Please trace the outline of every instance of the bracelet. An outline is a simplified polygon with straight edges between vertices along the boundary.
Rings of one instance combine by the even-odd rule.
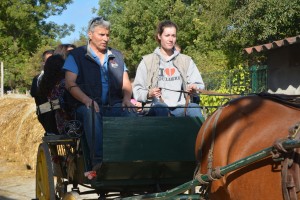
[[[72,86],[71,85],[68,89],[69,93],[73,87],[79,87],[76,85]]]

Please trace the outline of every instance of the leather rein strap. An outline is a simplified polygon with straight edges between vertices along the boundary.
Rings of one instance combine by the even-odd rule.
[[[170,91],[177,92],[185,93],[190,95],[194,93],[199,94],[207,95],[222,96],[226,96],[232,98],[237,98],[243,96],[239,94],[230,94],[220,93],[212,91],[200,89],[194,89],[194,92],[189,92],[182,90],[175,90],[162,87],[159,88],[162,89]]]
[[[184,116],[186,116],[186,113],[189,102],[190,101],[190,97],[191,95],[196,93],[197,94],[209,95],[222,96],[226,96],[232,98],[230,99],[235,98],[241,97],[241,95],[237,94],[229,94],[219,93],[211,91],[200,89],[194,89],[193,92],[189,92],[182,90],[176,90],[160,87],[160,89],[162,89],[170,91],[183,93],[187,94],[184,110]]]

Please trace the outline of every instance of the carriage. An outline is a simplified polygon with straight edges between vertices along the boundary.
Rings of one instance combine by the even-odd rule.
[[[204,119],[185,117],[180,118],[166,117],[110,118],[106,117],[103,121],[103,161],[100,173],[95,180],[89,181],[83,176],[83,172],[89,169],[88,151],[84,140],[79,137],[72,137],[65,135],[45,136],[39,148],[37,158],[36,193],[37,199],[68,199],[71,190],[77,194],[92,193],[100,194],[100,199],[166,199],[204,199],[217,200],[288,199],[293,200],[299,198],[300,184],[300,150],[300,113],[299,96],[284,96],[257,94],[247,96],[237,98],[222,106],[204,121]],[[83,193],[78,189],[78,185],[88,186],[91,190]],[[194,188],[200,185],[199,193],[195,193]],[[72,185],[70,192],[67,185]]]
[[[43,137],[43,141],[38,148],[36,174],[36,198],[41,200],[44,199],[71,199],[85,194],[94,193],[98,194],[102,200],[109,197],[118,198],[123,198],[129,196],[140,195],[166,191],[193,179],[194,172],[196,165],[194,150],[195,142],[198,132],[204,120],[196,117],[139,117],[135,118],[115,117],[104,117],[103,122],[103,161],[101,166],[100,173],[95,179],[89,180],[84,176],[84,172],[90,170],[89,150],[84,137],[75,134],[57,135],[47,135]],[[82,192],[78,186],[82,186],[86,189]],[[71,125],[76,127],[76,123]]]

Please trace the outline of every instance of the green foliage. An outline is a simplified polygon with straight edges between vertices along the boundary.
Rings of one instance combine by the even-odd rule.
[[[177,23],[179,28],[177,41],[181,48],[183,53],[192,57],[201,73],[208,89],[224,93],[240,93],[248,90],[248,87],[242,87],[240,83],[244,76],[236,77],[236,82],[220,81],[229,79],[230,74],[224,72],[224,70],[233,68],[241,63],[246,63],[242,48],[270,42],[288,37],[298,35],[300,31],[300,0],[250,0],[244,1],[220,0],[100,0],[98,14],[107,18],[112,24],[111,41],[109,45],[122,51],[125,57],[125,61],[130,71],[130,76],[134,78],[136,69],[143,55],[151,53],[158,45],[154,38],[157,24],[162,20],[169,19]],[[4,61],[5,71],[5,86],[14,89],[18,87],[30,87],[32,77],[40,71],[41,54],[45,49],[53,48],[58,44],[56,40],[70,33],[75,28],[65,24],[61,26],[54,23],[44,21],[50,16],[60,14],[72,0],[35,0],[12,0],[8,1],[0,1],[0,61]],[[86,43],[86,35],[82,33],[80,39],[74,42],[78,47]],[[264,56],[254,58],[253,61],[263,61]],[[217,99],[208,101],[217,102]]]
[[[50,46],[54,43],[55,39],[62,37],[74,30],[74,25],[69,26],[65,24],[60,26],[52,22],[47,23],[45,20],[52,15],[59,15],[67,7],[65,6],[73,1],[71,0],[57,0],[53,1],[49,0],[42,1],[22,0],[23,1],[15,0],[9,1],[0,1],[0,61],[4,62],[5,74],[4,73],[5,81],[4,86],[14,90],[19,87],[28,88],[31,84],[32,75],[37,67],[33,62],[32,64],[30,57],[35,55],[36,51],[41,47]]]
[[[223,40],[224,50],[230,60],[230,64],[234,64],[238,63],[243,59],[242,54],[242,50],[243,48],[271,42],[277,40],[293,36],[298,35],[300,31],[300,0],[253,0],[251,1],[232,1],[230,5],[231,11],[227,17],[229,18],[231,22],[224,30],[226,34]]]
[[[247,94],[251,92],[251,84],[250,71],[246,68],[241,65],[237,65],[239,66],[236,66],[232,69],[224,71],[220,71],[216,74],[223,74],[222,78],[218,79],[220,83],[220,85],[216,86],[217,87],[213,89],[216,94],[205,94],[201,95],[201,105],[206,108],[210,108],[210,110],[206,112],[209,114],[213,112],[220,106],[228,102],[231,98],[235,98],[237,96],[235,95],[240,95]]]
[[[153,52],[157,44],[154,38],[157,24],[163,20],[169,19],[177,23],[179,28],[177,40],[184,53],[190,55],[194,60],[201,72],[222,67],[226,63],[226,59],[222,51],[218,51],[217,45],[213,41],[213,37],[211,32],[211,28],[206,20],[211,13],[200,11],[199,1],[193,1],[169,0],[165,1],[159,0],[146,0],[116,1],[102,0],[100,4],[99,14],[109,19],[112,23],[111,43],[110,45],[121,50],[124,54],[126,63],[131,73],[131,77],[134,77],[137,66],[141,60],[142,56]]]

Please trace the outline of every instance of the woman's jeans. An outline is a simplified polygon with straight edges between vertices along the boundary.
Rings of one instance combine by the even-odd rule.
[[[151,107],[147,115],[148,116],[169,116],[169,115],[177,117],[185,116],[194,117],[202,117],[201,109],[199,105],[195,103],[189,103],[186,109],[186,113],[184,112],[185,110],[185,106],[177,107],[173,109],[172,108],[168,108],[167,104],[160,102],[158,102],[151,106]]]
[[[186,113],[184,113],[184,109],[185,110],[184,106],[175,108],[174,110],[170,110],[171,117],[172,116],[179,117],[183,116],[196,117],[200,117],[198,118],[202,117],[201,109],[199,105],[195,103],[189,103],[186,109]]]

